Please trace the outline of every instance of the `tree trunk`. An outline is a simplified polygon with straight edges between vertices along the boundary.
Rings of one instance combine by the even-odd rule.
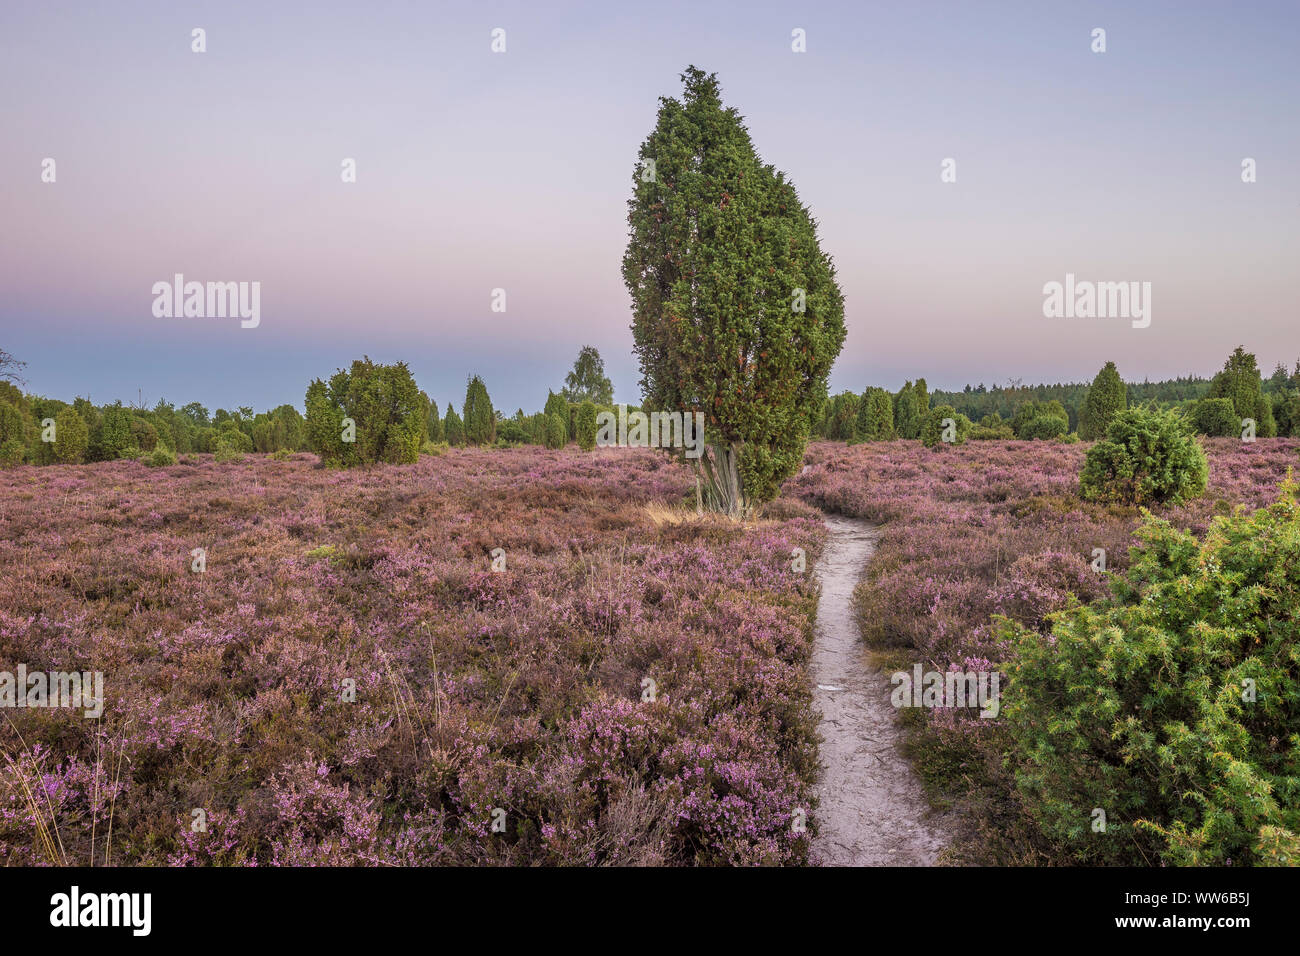
[[[702,470],[706,485],[708,507],[736,520],[749,517],[752,509],[741,480],[739,466],[740,449],[733,445],[711,445],[707,445],[705,454],[699,459],[702,464]]]

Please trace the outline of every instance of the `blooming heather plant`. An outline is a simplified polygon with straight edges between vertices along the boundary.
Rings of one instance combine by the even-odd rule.
[[[133,462],[18,468],[0,475],[0,660],[43,670],[102,670],[106,711],[98,722],[58,709],[5,710],[0,720],[0,864],[75,863],[167,864],[796,863],[806,860],[808,835],[791,826],[796,810],[813,807],[815,723],[805,671],[816,592],[807,573],[792,570],[792,548],[816,556],[824,533],[813,509],[783,501],[777,518],[746,524],[691,519],[677,506],[692,486],[687,469],[650,452],[611,449],[595,454],[521,447],[505,451],[451,450],[406,466],[345,471],[318,469],[313,454],[222,464],[205,455],[158,470]]]

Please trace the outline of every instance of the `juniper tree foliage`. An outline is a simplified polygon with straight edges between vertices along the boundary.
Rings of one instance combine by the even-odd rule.
[[[576,439],[580,447],[587,452],[595,449],[597,443],[598,425],[598,413],[596,405],[588,399],[580,404],[576,417]]]
[[[1084,440],[1097,440],[1105,437],[1108,428],[1115,415],[1127,407],[1127,388],[1120,377],[1114,362],[1107,362],[1094,379],[1079,414],[1078,436]]]
[[[831,259],[819,249],[815,222],[783,174],[759,159],[738,111],[722,105],[717,78],[692,66],[682,74],[683,98],[662,97],[656,125],[640,149],[629,208],[629,237],[622,273],[633,302],[633,330],[645,410],[704,412],[706,448],[694,465],[711,507],[737,517],[749,514],[756,505],[775,496],[781,482],[799,467],[812,420],[826,396],[828,374],[844,340],[843,301]]]
[[[908,380],[894,398],[894,427],[898,437],[905,439],[914,439],[919,438],[922,424],[921,412],[919,408],[917,394],[911,381]]]
[[[444,436],[447,443],[452,446],[460,446],[465,443],[464,428],[463,423],[453,404],[449,402],[446,407],[447,409],[444,421]]]
[[[851,443],[857,441],[857,424],[859,397],[850,391],[845,391],[829,399],[830,411],[826,437]]]
[[[1228,398],[1205,398],[1192,405],[1191,421],[1198,433],[1213,437],[1226,437],[1238,435],[1241,429],[1241,420],[1237,415],[1232,400]]]
[[[1011,424],[1017,438],[1026,440],[1058,438],[1069,432],[1069,413],[1058,400],[1042,401],[1029,399],[1016,408]]]
[[[430,400],[426,420],[427,437],[429,441],[436,443],[444,442],[444,433],[443,422],[436,401]]]
[[[933,447],[939,444],[964,444],[971,434],[973,423],[963,414],[957,412],[953,406],[944,404],[925,411],[923,418],[920,438],[925,447]],[[951,432],[947,431],[948,427],[947,422],[951,422]]]
[[[309,386],[306,396],[306,430],[309,447],[328,465],[343,466],[367,465],[379,462],[410,463],[417,460],[423,425],[423,409],[418,389],[405,363],[378,365],[367,357],[352,363],[350,370],[338,370],[327,383],[317,379]],[[353,441],[343,440],[344,418],[352,420]],[[232,418],[222,423],[222,430],[229,423],[231,436],[243,434]],[[246,451],[253,451],[251,438]]]
[[[468,380],[465,402],[463,408],[464,440],[471,445],[483,445],[492,443],[495,436],[495,414],[484,381],[477,374]]]
[[[546,447],[553,449],[562,449],[567,442],[567,425],[564,417],[558,413],[553,413],[546,416],[545,441]]]
[[[878,441],[889,440],[895,437],[893,403],[892,395],[884,389],[876,386],[869,386],[862,395],[858,408],[857,437],[858,441]]]
[[[69,406],[58,412],[55,421],[55,437],[53,453],[59,462],[69,464],[81,463],[87,453],[89,442],[89,428],[73,407]]]
[[[566,423],[566,433],[565,437],[566,443],[570,436],[569,431],[569,405],[562,392],[558,394],[548,390],[548,397],[542,413],[547,417],[547,427],[549,427],[549,420],[552,415],[557,416]]]
[[[1184,501],[1204,494],[1208,475],[1207,459],[1187,420],[1178,411],[1141,407],[1132,407],[1117,414],[1110,425],[1105,439],[1097,442],[1087,453],[1080,477],[1081,496],[1087,500],[1145,506],[1155,503]]]
[[[1226,361],[1223,370],[1214,376],[1207,398],[1231,398],[1239,419],[1253,419],[1256,423],[1256,434],[1260,437],[1272,437],[1277,430],[1270,402],[1262,392],[1262,383],[1255,355],[1238,346]]]
[[[1216,517],[1201,539],[1150,515],[1142,522],[1127,570],[1113,577],[1111,600],[1070,606],[1053,617],[1051,638],[1004,617],[995,619],[994,634],[1018,661],[1002,715],[1012,744],[1009,759],[1023,803],[1043,831],[1080,863],[1144,865],[1295,865],[1300,855],[1300,804],[1297,800],[1296,743],[1300,720],[1296,649],[1300,631],[1300,518],[1296,485],[1286,482],[1278,499],[1267,507]],[[1086,826],[1094,807],[1112,808],[1105,834]]]

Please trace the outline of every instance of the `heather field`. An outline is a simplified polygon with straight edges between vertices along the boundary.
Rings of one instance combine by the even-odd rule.
[[[1001,614],[1046,635],[1051,613],[1107,593],[1107,577],[1126,568],[1138,510],[1080,500],[1078,478],[1087,444],[983,441],[928,449],[914,442],[810,445],[806,466],[756,521],[694,516],[690,471],[650,450],[451,449],[408,466],[325,470],[311,454],[220,463],[203,454],[157,469],[134,461],[0,470],[0,660],[36,671],[102,671],[103,718],[64,708],[8,708],[0,733],[0,861],[7,865],[773,864],[817,863],[818,724],[808,670],[818,591],[813,572],[826,539],[823,511],[876,523],[875,551],[855,594],[862,636],[882,669],[1015,673],[1015,650],[991,624]],[[911,757],[936,808],[957,810],[959,836],[942,859],[951,863],[1066,863],[1030,824],[1015,785],[1004,726],[957,709],[900,709]],[[1209,440],[1210,482],[1205,496],[1157,513],[1202,537],[1214,517],[1269,504],[1298,455],[1300,440]]]
[[[992,625],[993,615],[1003,615],[1045,635],[1050,629],[1049,615],[1065,608],[1073,596],[1086,603],[1108,594],[1108,579],[1126,569],[1141,513],[1135,508],[1086,502],[1079,497],[1079,475],[1090,443],[983,441],[928,449],[909,441],[849,445],[825,442],[810,446],[805,470],[786,485],[786,493],[827,511],[881,523],[875,555],[855,595],[862,634],[883,669],[908,671],[918,662],[927,670],[1015,673],[1015,650]],[[1018,766],[1005,758],[1010,746],[1000,721],[981,721],[970,711],[902,709],[898,717],[911,725],[909,752],[936,805],[962,809],[967,833],[949,852],[949,860],[991,864],[1047,864],[1068,861],[1030,827],[1013,779]],[[1206,494],[1181,505],[1152,508],[1155,514],[1203,539],[1215,517],[1256,509],[1276,500],[1289,470],[1299,464],[1300,439],[1269,439],[1248,443],[1226,438],[1201,440],[1210,464]],[[1093,569],[1104,549],[1106,574]],[[1260,542],[1266,563],[1275,559]]]
[[[776,502],[763,520],[740,524],[684,512],[690,472],[652,451],[609,450],[592,455],[569,449],[450,450],[408,466],[326,471],[312,454],[224,463],[199,455],[153,470],[135,461],[0,470],[0,660],[36,671],[103,671],[103,719],[55,708],[6,710],[0,732],[0,864],[790,864],[809,859],[808,834],[790,823],[796,810],[808,811],[816,767],[816,727],[805,670],[817,592],[807,571],[794,571],[793,548],[805,549],[810,570],[825,536],[818,512],[795,500]]]

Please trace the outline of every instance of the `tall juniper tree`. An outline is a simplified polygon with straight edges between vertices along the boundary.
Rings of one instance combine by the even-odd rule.
[[[633,337],[642,375],[643,408],[656,411],[704,412],[706,445],[700,458],[693,460],[697,481],[711,508],[740,518],[775,495],[781,482],[799,467],[813,417],[826,397],[828,374],[844,340],[843,301],[831,260],[819,247],[815,222],[783,174],[759,159],[738,111],[722,106],[717,78],[692,66],[682,75],[683,98],[662,97],[656,125],[640,149],[629,208],[630,233],[622,273],[633,300]]]
[[[491,444],[495,437],[495,425],[496,417],[485,384],[480,376],[474,375],[468,380],[465,400],[463,408],[463,424],[465,441],[471,445],[480,445]]]
[[[1115,416],[1127,408],[1127,391],[1114,362],[1107,362],[1094,379],[1079,413],[1078,434],[1082,440],[1097,440],[1105,437],[1108,428]]]

